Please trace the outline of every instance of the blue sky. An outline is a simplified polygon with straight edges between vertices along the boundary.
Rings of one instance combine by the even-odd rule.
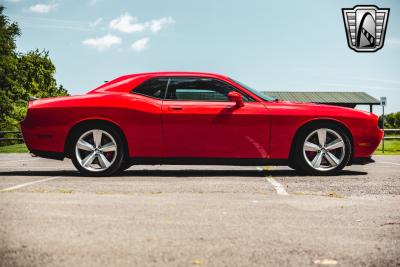
[[[126,1],[108,0],[0,0],[0,4],[6,7],[6,15],[18,22],[22,30],[22,36],[17,40],[18,50],[23,52],[34,49],[47,49],[57,69],[56,79],[73,94],[82,94],[108,80],[124,74],[140,72],[177,70],[182,71],[204,71],[225,74],[244,82],[259,90],[302,91],[364,91],[378,98],[383,95],[388,97],[387,111],[400,111],[400,1],[370,1],[366,2],[348,1],[283,1],[249,0],[245,1],[213,0]],[[349,8],[359,4],[375,4],[381,7],[391,8],[384,48],[376,53],[357,53],[348,48],[342,19],[341,8]],[[380,108],[375,107],[375,112],[379,114]]]

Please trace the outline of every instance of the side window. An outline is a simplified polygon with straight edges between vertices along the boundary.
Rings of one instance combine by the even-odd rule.
[[[168,82],[168,78],[152,78],[148,80],[147,80],[140,84],[130,92],[137,94],[148,96],[154,98],[162,99],[164,98],[165,90],[167,86]]]
[[[236,91],[242,94],[244,102],[249,102],[254,100],[245,95],[232,86],[224,82],[215,79],[205,78],[187,78],[183,77],[181,78],[171,78],[169,82],[167,92],[166,99],[175,100],[186,100],[209,101],[229,101],[227,95],[230,91]]]

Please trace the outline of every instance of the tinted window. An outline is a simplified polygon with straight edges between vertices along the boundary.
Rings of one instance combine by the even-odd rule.
[[[168,84],[166,99],[177,100],[189,100],[212,101],[229,101],[227,95],[230,91],[236,91],[242,94],[244,101],[248,102],[253,100],[247,96],[244,95],[240,92],[234,87],[224,82],[218,80],[206,78],[171,78]]]
[[[165,90],[167,86],[168,82],[168,78],[153,78],[148,80],[147,80],[142,83],[134,89],[133,88],[132,93],[139,94],[155,98],[159,98],[160,99],[164,98]]]

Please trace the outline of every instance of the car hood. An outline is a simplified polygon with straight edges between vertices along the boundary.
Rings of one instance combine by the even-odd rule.
[[[322,104],[310,103],[300,102],[281,100],[277,100],[269,103],[275,103],[275,105],[291,109],[306,110],[316,115],[325,116],[330,116],[334,115],[341,116],[355,117],[364,118],[372,118],[376,119],[377,117],[376,115],[370,112],[354,109],[355,108],[343,107],[334,105]]]

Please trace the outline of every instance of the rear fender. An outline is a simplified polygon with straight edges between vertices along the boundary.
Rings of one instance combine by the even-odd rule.
[[[71,136],[72,138],[74,132],[78,129],[84,125],[92,124],[93,125],[99,124],[103,124],[105,123],[113,127],[119,131],[124,141],[125,149],[126,147],[125,151],[128,151],[128,144],[127,139],[120,125],[114,121],[107,118],[97,117],[90,117],[88,118],[82,119],[75,123],[70,129],[67,135],[64,146],[64,152],[66,156],[66,157],[70,157],[71,145],[72,147],[71,141],[72,143]]]

